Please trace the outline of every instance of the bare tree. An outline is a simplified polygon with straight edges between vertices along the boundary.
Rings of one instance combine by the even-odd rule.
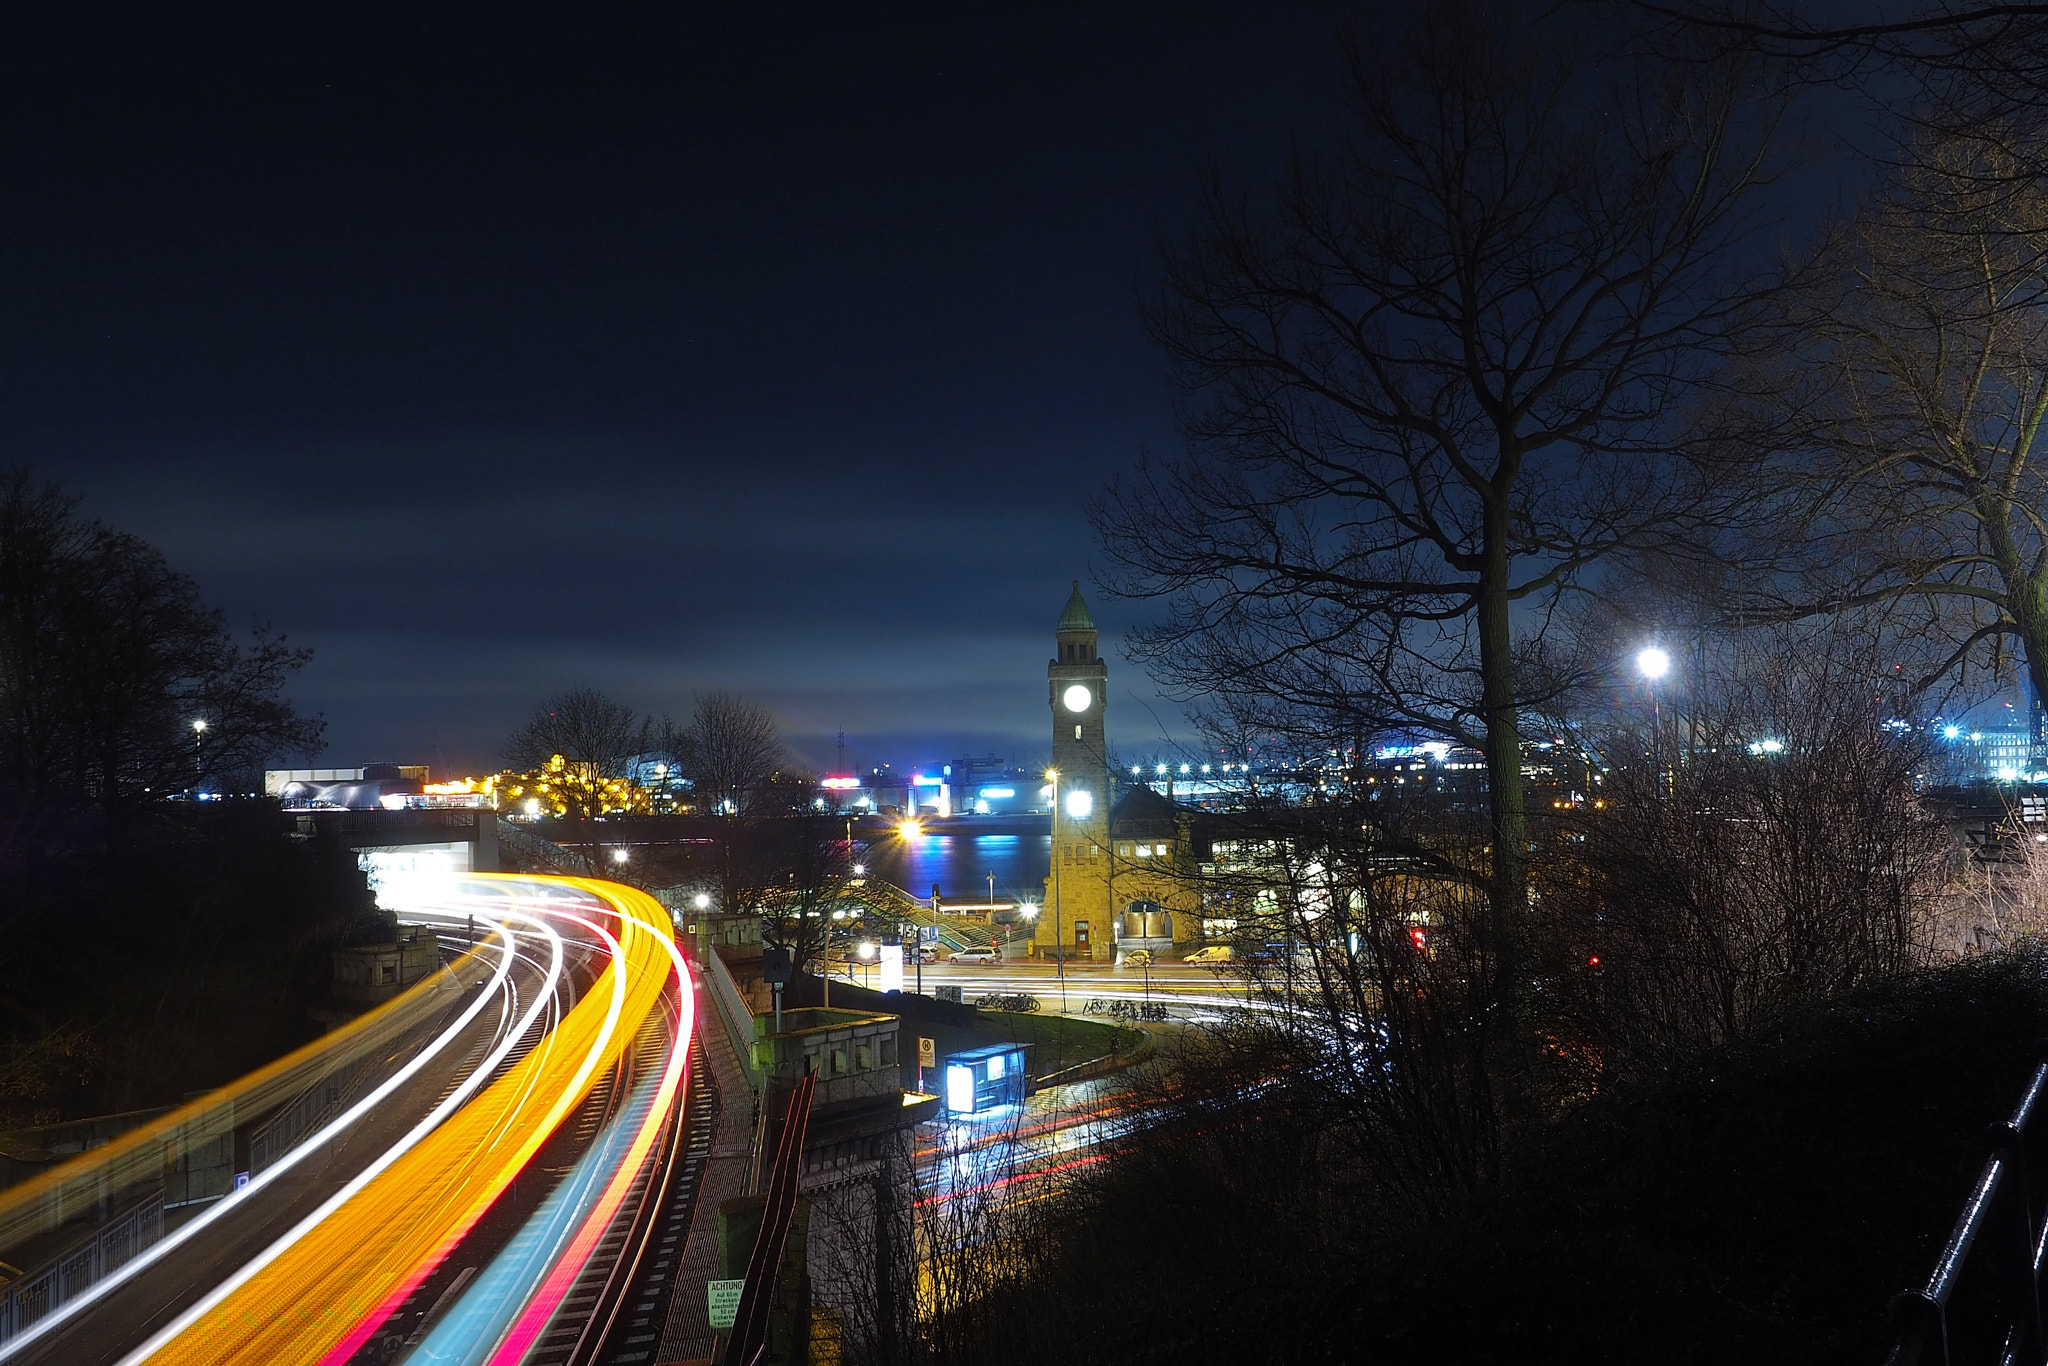
[[[771,782],[785,755],[772,718],[766,710],[735,693],[721,689],[696,695],[693,717],[674,742],[685,771],[694,781],[701,808],[711,814],[750,816],[763,804]]]
[[[246,646],[233,641],[220,613],[204,606],[191,579],[172,570],[153,546],[78,515],[74,498],[18,469],[0,471],[0,802],[32,807],[86,803],[108,812],[195,786],[221,773],[246,769],[274,753],[316,750],[322,724],[297,714],[281,690],[312,656],[260,627]]]
[[[1610,760],[1602,810],[1586,811],[1543,881],[1561,961],[1549,976],[1574,1004],[1575,1036],[1603,1049],[1609,1071],[1654,1070],[1745,1034],[1754,1023],[1787,1004],[1830,997],[1924,960],[1941,892],[1951,873],[1954,842],[1915,791],[1927,758],[1925,733],[1897,721],[1887,653],[1877,637],[1831,621],[1818,627],[1761,628],[1707,658],[1711,676],[1691,692],[1686,715],[1613,723],[1602,738]]]
[[[2048,414],[2048,191],[2004,180],[2012,160],[1982,141],[1928,144],[1888,191],[1872,199],[1826,258],[1829,269],[1787,312],[1787,348],[1760,355],[1766,400],[1804,417],[1803,439],[1773,466],[1775,481],[1791,494],[1786,525],[1797,533],[1779,546],[1804,568],[1796,580],[1778,571],[1754,579],[1738,610],[1779,616],[1874,607],[1921,616],[1924,630],[1945,635],[1952,648],[1920,682],[1925,686],[1975,657],[2001,673],[2009,649],[2024,665],[2035,697],[2048,697],[2048,476],[2038,456]]]
[[[1746,105],[1740,70],[1714,64],[1618,71],[1596,64],[1549,20],[1520,25],[1479,4],[1419,6],[1402,40],[1352,54],[1355,141],[1333,166],[1292,165],[1270,217],[1258,219],[1213,187],[1204,230],[1174,258],[1149,322],[1194,396],[1187,453],[1111,490],[1095,515],[1125,593],[1169,601],[1168,619],[1135,637],[1136,652],[1172,690],[1208,705],[1322,717],[1334,736],[1392,725],[1483,749],[1489,776],[1491,854],[1477,966],[1492,1002],[1477,1026],[1508,1039],[1524,974],[1528,836],[1520,713],[1581,673],[1568,663],[1545,683],[1524,667],[1543,642],[1545,617],[1593,565],[1632,547],[1683,552],[1703,525],[1731,516],[1730,497],[1689,460],[1680,425],[1700,382],[1729,348],[1761,286],[1739,251],[1761,202],[1770,116]]]
[[[1996,841],[1988,841],[1968,860],[1959,859],[1956,873],[1945,893],[1936,925],[1935,953],[1950,954],[2014,948],[2048,932],[2048,842],[2040,822],[2025,820],[2021,812],[2012,812],[1993,829]]]
[[[728,888],[726,905],[745,905],[761,913],[763,941],[789,950],[796,971],[806,972],[821,964],[848,914],[858,916],[861,907],[852,885],[855,847],[842,837],[843,823],[835,816],[816,812],[748,821],[749,829],[738,838],[747,847],[736,863],[756,873],[755,885]]]
[[[1334,787],[1314,802],[1249,798],[1236,812],[1212,817],[1200,888],[1206,920],[1230,924],[1237,955],[1226,971],[1243,982],[1257,1006],[1215,1038],[1211,1062],[1232,1051],[1280,1072],[1296,1099],[1327,1116],[1332,1142],[1380,1206],[1414,1213],[1455,1207],[1498,1173],[1515,1118],[1499,1106],[1500,1060],[1491,1056],[1486,824],[1431,799],[1360,783]],[[1525,1098],[1547,1095],[1542,1111],[1575,1085],[1547,1058],[1522,1055],[1511,1084]],[[1532,1001],[1520,1025],[1537,1038],[1547,1029]],[[1540,935],[1532,934],[1532,964],[1542,960]]]
[[[532,771],[543,769],[556,754],[588,777],[606,778],[623,776],[630,760],[648,751],[653,743],[653,725],[631,708],[590,687],[580,687],[551,696],[506,743],[505,756],[515,770]]]

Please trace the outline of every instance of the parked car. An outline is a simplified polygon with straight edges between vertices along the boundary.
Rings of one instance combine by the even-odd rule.
[[[939,961],[939,953],[936,945],[928,943],[922,943],[915,948],[915,961],[927,963],[933,963]]]
[[[972,947],[953,952],[949,961],[958,964],[992,964],[998,961],[997,951],[992,947]]]
[[[1120,960],[1124,966],[1136,967],[1142,967],[1150,965],[1153,960],[1153,955],[1150,950],[1141,948],[1128,951],[1123,954]]]
[[[1234,956],[1233,949],[1225,945],[1212,945],[1193,951],[1184,957],[1183,962],[1189,964],[1217,964],[1231,962]]]

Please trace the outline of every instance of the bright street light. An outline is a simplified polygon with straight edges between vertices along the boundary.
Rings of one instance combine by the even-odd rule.
[[[711,897],[705,893],[697,893],[693,899],[693,906],[700,911],[709,909],[711,902]]]
[[[1652,646],[1644,649],[1637,655],[1635,662],[1640,673],[1647,679],[1656,680],[1666,675],[1670,671],[1671,661],[1669,654],[1659,647]]]

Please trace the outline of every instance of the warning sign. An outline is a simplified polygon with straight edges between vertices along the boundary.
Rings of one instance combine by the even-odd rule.
[[[924,1037],[918,1037],[918,1067],[932,1067],[936,1066],[935,1051],[935,1043],[933,1039]]]
[[[709,1326],[715,1330],[726,1330],[733,1326],[745,1283],[743,1279],[722,1279],[707,1281],[708,1296]]]

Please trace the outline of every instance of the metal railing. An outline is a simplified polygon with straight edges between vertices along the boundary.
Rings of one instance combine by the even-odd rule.
[[[497,820],[497,838],[501,850],[508,850],[518,856],[521,861],[539,871],[582,877],[602,876],[596,864],[584,853],[555,844],[526,827],[514,823],[500,816]]]
[[[90,1287],[162,1238],[164,1213],[164,1191],[159,1188],[148,1193],[74,1247],[0,1291],[0,1344],[9,1340]]]
[[[2036,1121],[2048,1090],[2048,1047],[2044,1050],[2010,1118],[1990,1126],[1991,1152],[1925,1285],[1895,1295],[1890,1310],[1897,1335],[1886,1366],[1963,1366],[1968,1363],[2041,1365],[2048,1356],[2048,1339],[2044,1339],[2041,1299],[2042,1266],[2048,1259],[2048,1213],[2030,1176],[2029,1149],[2038,1149],[2048,1125]]]
[[[868,878],[855,899],[882,917],[899,923],[934,929],[939,943],[956,952],[969,947],[987,947],[990,937],[985,927],[974,927],[980,934],[969,933],[967,924],[934,910],[928,900],[915,897],[883,879]]]
[[[297,1147],[302,1140],[340,1112],[345,1102],[353,1099],[369,1069],[370,1059],[361,1059],[316,1081],[312,1086],[250,1132],[248,1170],[252,1175],[263,1171]]]

